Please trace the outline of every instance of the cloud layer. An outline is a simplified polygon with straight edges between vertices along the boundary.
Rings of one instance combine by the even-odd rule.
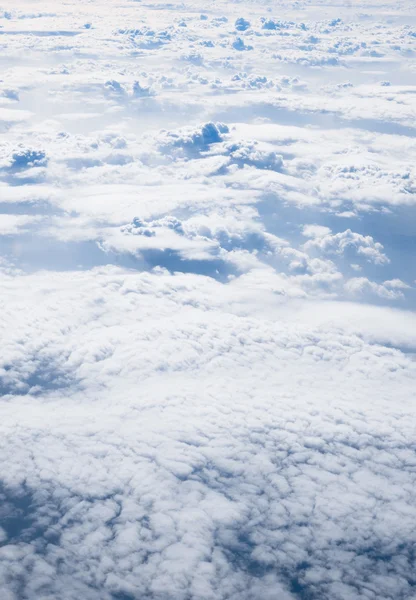
[[[266,3],[164,4],[105,0],[23,2],[0,12],[0,274],[1,278],[0,433],[0,586],[4,600],[409,600],[415,596],[415,510],[414,395],[416,371],[414,230],[416,178],[414,59],[416,15],[412,4],[299,2],[273,6]]]

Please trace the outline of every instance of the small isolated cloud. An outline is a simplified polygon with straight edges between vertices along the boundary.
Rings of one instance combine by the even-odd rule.
[[[330,228],[324,226],[316,225],[305,225],[302,230],[302,234],[306,237],[314,239],[317,238],[324,238],[332,233]]]
[[[402,290],[412,288],[408,284],[399,279],[396,279],[398,278],[390,280],[384,281],[383,285],[391,289],[402,289]]]

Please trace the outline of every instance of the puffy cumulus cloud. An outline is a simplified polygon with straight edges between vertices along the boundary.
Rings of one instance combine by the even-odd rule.
[[[283,158],[272,147],[258,141],[240,140],[228,144],[225,140],[230,131],[228,126],[222,123],[215,123],[209,122],[197,128],[184,128],[177,131],[161,131],[158,137],[158,143],[162,153],[173,152],[174,158],[198,158],[198,156],[223,157],[223,160],[213,162],[218,168],[214,175],[223,175],[233,170],[225,167],[234,167],[243,168],[247,166],[268,170],[279,171],[283,168]]]
[[[153,4],[107,0],[21,2],[0,12],[1,75],[0,88],[0,334],[2,345],[0,356],[0,595],[7,600],[352,600],[409,600],[414,592],[415,455],[414,451],[416,324],[414,282],[415,134],[412,6],[357,0],[353,11],[316,0],[269,7],[260,2],[216,3],[215,8],[193,2]]]
[[[389,280],[384,282],[384,285],[392,289],[409,289],[411,286],[404,282],[399,279],[395,279]]]
[[[348,229],[346,231],[335,234],[329,231],[325,231],[325,228],[317,228],[313,226],[307,226],[303,230],[303,234],[312,238],[303,245],[306,250],[316,249],[321,252],[326,253],[344,254],[352,249],[357,255],[362,257],[369,262],[380,265],[390,262],[388,258],[382,251],[384,249],[382,244],[375,242],[371,236],[364,236]]]
[[[224,134],[228,133],[229,130],[226,124],[209,122],[198,128],[185,128],[179,132],[167,131],[160,132],[160,144],[163,149],[175,149],[184,152],[199,152],[208,150],[211,145],[222,141]]]
[[[252,143],[248,142],[246,143],[242,143],[227,145],[224,152],[230,157],[230,162],[240,167],[244,167],[245,165],[267,170],[278,171],[282,169],[283,165],[283,157],[272,150],[261,150],[256,142]]]
[[[270,149],[282,155],[284,163],[284,172],[279,176],[269,176],[268,189],[276,193],[286,201],[301,206],[315,205],[339,214],[349,213],[353,216],[360,213],[390,210],[395,207],[414,205],[414,166],[410,158],[415,151],[413,136],[386,135],[369,126],[370,131],[363,131],[352,127],[343,129],[341,136],[333,118],[322,117],[321,127],[317,127],[311,119],[311,128],[301,128],[291,112],[282,111],[286,121],[285,125],[273,123],[239,124],[229,133],[237,139],[255,137],[257,141],[268,144]]]
[[[149,250],[171,250],[179,252],[183,258],[205,260],[212,259],[218,248],[218,244],[213,243],[207,236],[198,234],[198,232],[184,227],[184,223],[172,216],[166,216],[162,218],[146,222],[136,216],[130,224],[122,226],[119,230],[111,229],[101,233],[103,240],[99,245],[106,251],[111,250],[131,253]]]
[[[382,298],[391,299],[404,298],[402,290],[411,287],[400,280],[387,281],[381,284],[371,281],[365,277],[358,277],[356,278],[352,278],[347,281],[345,285],[347,291],[353,294],[364,294],[368,291]]]
[[[13,149],[4,145],[1,152],[2,156],[0,162],[0,169],[8,171],[19,171],[33,167],[40,166],[44,166],[47,162],[46,154],[43,150],[27,148],[20,146]]]

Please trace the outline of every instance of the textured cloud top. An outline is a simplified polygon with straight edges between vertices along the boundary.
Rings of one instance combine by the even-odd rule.
[[[0,597],[5,600],[406,600],[415,599],[416,489],[415,419],[416,359],[416,218],[416,10],[413,2],[344,1],[147,2],[134,0],[20,1],[0,9],[0,335]]]

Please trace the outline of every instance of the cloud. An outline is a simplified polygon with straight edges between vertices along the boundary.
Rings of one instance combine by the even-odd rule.
[[[360,277],[356,278],[352,278],[346,282],[345,286],[348,291],[353,294],[362,294],[368,291],[382,298],[396,299],[397,298],[404,298],[401,289],[406,289],[408,286],[402,282],[397,285],[398,282],[393,282],[393,284],[389,281],[379,284],[375,282],[371,281],[364,277]]]
[[[160,144],[163,149],[171,147],[180,149],[186,152],[200,152],[208,149],[211,144],[215,144],[222,141],[224,134],[228,133],[228,128],[225,124],[219,123],[208,122],[201,127],[196,129],[192,128],[187,128],[179,132],[161,132]]]
[[[26,230],[26,226],[40,221],[41,217],[36,216],[22,215],[4,214],[0,214],[0,235],[11,235],[19,233]]]
[[[307,228],[303,230],[303,234],[313,238],[304,244],[304,248],[309,251],[315,249],[323,253],[334,254],[343,254],[351,249],[353,249],[359,257],[364,257],[366,261],[381,265],[388,263],[389,261],[388,257],[382,252],[383,248],[382,244],[375,242],[371,236],[366,236],[353,232],[349,229],[340,233],[334,234],[312,226],[312,229]]]
[[[0,431],[0,590],[5,600],[277,600],[409,600],[414,584],[414,388],[416,361],[414,280],[415,132],[412,9],[407,0],[400,5],[357,2],[354,9],[319,2],[280,4],[278,12],[263,3],[216,3],[215,10],[190,4],[150,4],[112,0],[54,2],[21,0],[18,7],[0,11],[1,75],[0,88],[0,271],[1,278]]]
[[[29,369],[38,368],[35,386],[2,406],[3,451],[8,466],[2,473],[9,507],[5,523],[10,537],[2,552],[5,588],[17,591],[12,566],[17,559],[30,575],[18,572],[27,594],[37,595],[42,590],[68,597],[78,589],[92,598],[121,594],[162,597],[167,588],[178,597],[188,593],[200,598],[272,594],[282,586],[282,597],[292,597],[285,573],[294,573],[297,583],[319,593],[341,598],[369,579],[376,586],[380,562],[395,551],[406,557],[411,518],[411,467],[406,465],[403,424],[410,410],[405,400],[415,365],[400,352],[367,344],[352,334],[287,324],[266,317],[239,316],[231,306],[244,305],[244,295],[211,280],[162,272],[142,275],[109,269],[53,279],[46,273],[9,279],[7,311],[13,311],[13,300],[22,285],[33,291],[25,302],[38,308],[12,333],[17,342],[25,330],[31,343],[22,346],[7,338],[3,359],[14,366],[14,377],[30,386]],[[388,409],[392,388],[403,393],[402,415],[394,422]],[[11,525],[21,497],[25,520],[18,538]],[[68,372],[60,387],[51,386],[44,374],[46,363],[54,374]],[[341,569],[342,576],[332,579],[330,573]],[[60,568],[58,557],[65,556],[65,569]],[[406,573],[406,568],[397,563],[396,572]],[[346,565],[345,554],[357,557]],[[404,579],[397,590],[408,591]],[[367,546],[379,548],[375,557]],[[278,355],[280,368],[273,370]],[[365,404],[365,415],[357,410]]]
[[[302,234],[306,237],[314,239],[318,238],[319,239],[324,238],[332,233],[330,228],[324,226],[316,225],[305,225],[302,230]]]

